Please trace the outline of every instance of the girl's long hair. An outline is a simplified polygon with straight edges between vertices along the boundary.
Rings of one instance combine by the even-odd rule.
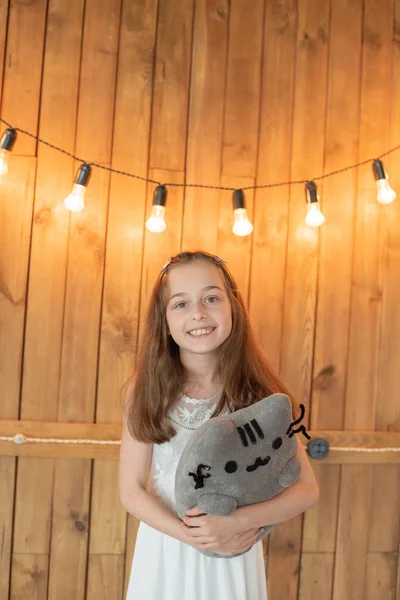
[[[169,440],[176,432],[167,418],[168,411],[176,402],[183,389],[185,382],[185,370],[180,360],[179,347],[168,333],[166,317],[166,307],[167,303],[166,284],[169,271],[178,266],[200,260],[209,262],[216,266],[221,272],[232,310],[232,328],[231,333],[218,349],[216,369],[216,374],[222,382],[223,389],[218,403],[212,416],[218,416],[226,405],[233,412],[262,399],[271,394],[278,392],[287,394],[291,398],[293,415],[298,415],[298,405],[277,375],[271,368],[254,338],[242,297],[233,278],[226,265],[221,259],[203,251],[194,252],[183,252],[173,257],[167,267],[162,270],[154,286],[149,304],[135,371],[122,388],[129,384],[126,405],[126,414],[128,430],[135,439],[143,442],[160,444]]]

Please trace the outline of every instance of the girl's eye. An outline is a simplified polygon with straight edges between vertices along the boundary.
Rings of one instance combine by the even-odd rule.
[[[186,303],[185,302],[181,302],[177,304],[176,303],[175,308],[179,308],[183,307]]]
[[[219,300],[219,298],[215,296],[212,296],[205,299],[207,300],[205,301],[210,300],[210,301],[213,300],[213,302],[209,302],[211,303],[215,303],[214,301],[217,301]]]

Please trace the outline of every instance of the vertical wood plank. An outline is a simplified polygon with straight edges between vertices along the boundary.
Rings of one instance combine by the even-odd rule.
[[[375,426],[377,430],[388,431],[400,431],[400,407],[398,399],[398,367],[400,363],[400,320],[396,300],[400,295],[400,207],[398,199],[392,204],[383,207],[382,214],[385,232],[385,253],[383,258],[382,315],[376,393],[376,413]],[[400,468],[393,465],[387,466],[373,467],[371,511],[367,561],[367,570],[376,573],[380,580],[382,571],[385,575],[379,589],[390,598],[395,598],[400,596],[400,503]],[[390,123],[387,147],[394,147],[400,137],[400,113],[399,109],[400,93],[400,2],[396,0],[393,5],[394,12],[393,29],[393,45],[388,50],[392,55],[392,68],[390,106]],[[398,174],[399,156],[397,152],[383,159],[390,178],[390,185],[400,194],[400,179]],[[377,524],[378,513],[383,525],[379,528]],[[388,3],[386,7],[389,12],[392,4]],[[390,46],[389,39],[385,39],[386,45]]]
[[[0,237],[1,241],[0,264],[0,386],[1,393],[0,418],[18,418],[19,408],[20,386],[28,272],[29,250],[36,164],[36,158],[15,157],[10,163],[8,175],[3,177],[0,189]],[[0,597],[7,597],[10,586],[10,574],[15,495],[16,459],[11,457],[0,457]]]
[[[146,196],[146,185],[143,181],[112,174],[107,232],[107,258],[104,281],[104,297],[101,321],[99,370],[96,413],[96,422],[121,422],[124,401],[118,392],[132,372],[136,353],[139,309],[144,215]],[[157,5],[156,0],[145,0],[134,3],[122,3],[118,67],[116,87],[116,110],[114,128],[112,164],[113,168],[143,176],[147,175],[153,67]],[[118,473],[114,461],[95,461],[93,474],[87,599],[106,597],[121,598],[124,577],[126,514],[120,503]],[[131,566],[127,563],[128,574]]]
[[[65,298],[58,413],[58,420],[90,422],[94,419],[100,322],[105,256],[105,243],[109,186],[109,172],[94,168],[85,198],[84,212],[71,214]],[[89,162],[111,164],[111,134],[113,123],[120,10],[120,0],[96,2],[91,0],[86,2],[79,90],[76,148],[76,154]],[[49,599],[61,600],[73,597],[81,598],[85,597],[87,570],[87,553],[91,475],[91,460],[57,460],[55,472],[49,590]]]
[[[254,185],[257,168],[259,119],[260,115],[263,30],[264,18],[264,0],[256,0],[249,4],[244,0],[238,0],[231,4],[229,24],[229,40],[227,62],[224,120],[222,146],[222,162],[221,185],[238,189]],[[236,236],[232,231],[233,222],[232,191],[221,191],[218,221],[218,254],[227,260],[246,304],[248,300],[250,277],[251,247],[252,239],[251,235],[243,237]],[[245,191],[247,213],[251,222],[253,220],[254,191]]]
[[[2,117],[15,127],[19,127],[34,134],[38,132],[38,124],[42,76],[43,56],[46,20],[47,0],[38,0],[34,2],[18,2],[18,0],[11,0],[7,36],[7,44],[2,103]],[[13,151],[15,155],[36,155],[36,140],[19,133],[18,141]]]
[[[345,415],[345,427],[351,429],[373,429],[375,425],[377,372],[382,300],[382,279],[384,243],[384,207],[376,202],[376,188],[371,171],[371,164],[358,168],[357,199],[355,219],[355,239],[353,268]],[[383,151],[389,141],[390,94],[392,62],[392,47],[386,41],[392,37],[393,18],[391,1],[377,3],[373,0],[366,0],[364,7],[362,50],[361,114],[359,140],[359,160]],[[342,476],[333,600],[349,600],[355,597],[365,597],[367,590],[365,581],[370,518],[376,498],[371,498],[371,486],[374,480],[374,468],[362,465],[342,468]]]
[[[297,0],[275,0],[266,2],[266,9],[264,33],[261,104],[258,163],[256,185],[264,185],[288,181],[290,177],[290,151],[292,136],[292,126],[297,25]],[[282,331],[285,264],[287,247],[288,187],[278,187],[266,189],[255,190],[254,225],[252,244],[251,285],[249,304],[250,318],[254,325],[255,335],[275,370],[279,371]]]
[[[228,0],[200,0],[195,3],[194,24],[194,34],[192,60],[188,136],[187,141],[186,180],[188,184],[195,183],[205,185],[220,186],[223,115],[229,10]],[[185,191],[182,250],[203,249],[212,253],[216,253],[219,194],[218,190],[186,187]]]
[[[387,239],[386,249],[387,253],[384,275],[384,285],[385,293],[383,298],[382,317],[382,341],[380,351],[382,357],[379,365],[378,380],[378,391],[383,398],[387,396],[389,400],[385,416],[386,423],[382,423],[380,414],[381,400],[379,401],[376,421],[376,425],[378,429],[385,425],[387,429],[400,430],[400,418],[397,399],[397,379],[395,363],[398,363],[400,351],[398,337],[400,329],[400,324],[398,312],[394,307],[395,297],[398,297],[398,274],[400,267],[400,208],[399,201],[390,206],[391,210],[388,216]],[[390,147],[394,146],[400,138],[400,0],[394,1],[393,59],[391,101]],[[399,163],[399,154],[392,154],[386,162],[390,175],[391,183],[399,196],[400,188],[400,172],[396,167]],[[395,599],[400,600],[400,526],[398,532],[397,555],[397,571]],[[386,361],[389,353],[398,359]]]
[[[354,217],[355,213],[356,171],[352,170],[328,178],[322,183],[323,212],[327,220],[321,228],[318,281],[317,318],[312,390],[311,423],[313,429],[342,429],[344,417],[344,394],[346,379],[351,290]],[[358,161],[359,108],[362,18],[362,3],[344,0],[331,2],[326,139],[324,172],[329,173]],[[320,500],[317,506],[305,514],[304,519],[301,568],[300,595],[305,598],[314,590],[320,591],[322,596],[330,599],[332,591],[340,477],[340,466],[315,465],[315,471],[320,489]],[[326,552],[324,565],[330,572],[320,570],[320,552]]]
[[[8,0],[1,0],[0,3],[0,74],[1,90],[3,87],[3,79],[4,69],[6,50],[6,37],[8,28],[8,24],[9,4]],[[4,130],[4,125],[1,123],[1,130]],[[1,99],[0,101],[0,107],[1,105]]]
[[[304,186],[292,186],[290,194],[287,260],[285,284],[281,358],[280,371],[283,379],[299,401],[308,408],[311,389],[311,373],[314,348],[314,338],[319,232],[305,224]],[[293,120],[293,133],[290,180],[302,180],[323,172],[325,134],[330,0],[300,0],[297,34],[296,79],[295,101]],[[284,524],[280,524],[271,535],[269,560],[270,584],[267,592],[273,597],[298,598],[301,534],[301,516]],[[312,132],[312,146],[310,146],[310,132]]]
[[[56,419],[60,352],[68,226],[68,216],[62,206],[63,192],[67,195],[71,186],[72,160],[44,146],[38,145],[38,162],[30,253],[28,302],[26,320],[22,388],[21,417],[27,419]],[[70,150],[73,144],[76,114],[76,97],[79,63],[82,1],[62,5],[52,2],[48,9],[46,50],[41,101],[41,116],[39,132],[44,139]],[[34,588],[38,598],[47,598],[48,572],[49,559],[43,560],[41,576],[35,578],[37,555],[48,555],[49,549],[54,460],[19,459],[15,521],[13,570],[11,593],[16,595],[19,589]],[[22,52],[32,52],[30,58],[26,57],[25,66],[30,69],[30,59],[37,59],[36,51],[30,47],[31,42],[40,47],[44,38],[40,41],[29,31],[24,34],[19,30],[19,40],[31,38]],[[45,5],[39,2],[25,7],[34,16],[41,4],[45,10]],[[37,123],[33,122],[19,121],[21,126],[35,132]],[[59,73],[64,72],[64,89],[58,87]],[[20,151],[31,152],[30,146],[24,145]],[[38,20],[31,30],[40,31]],[[25,114],[19,105],[15,105],[21,116]],[[30,74],[26,81],[33,85]],[[18,568],[22,561],[24,569]]]
[[[334,555],[332,552],[326,553],[320,552],[314,553],[308,552],[302,554],[300,579],[299,600],[331,600]]]
[[[193,27],[193,1],[171,0],[167,2],[160,2],[157,27],[157,53],[153,97],[152,134],[150,154],[150,165],[152,169],[168,169],[174,171],[182,171],[185,163],[188,97]]]

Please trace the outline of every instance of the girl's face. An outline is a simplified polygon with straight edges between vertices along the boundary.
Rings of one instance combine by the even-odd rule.
[[[231,308],[221,272],[216,266],[206,261],[199,260],[186,265],[180,265],[172,269],[168,275],[166,316],[168,327],[172,337],[181,350],[201,354],[213,353],[230,335],[232,324]]]

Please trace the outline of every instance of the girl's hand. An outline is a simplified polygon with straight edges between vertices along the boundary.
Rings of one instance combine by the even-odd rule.
[[[255,542],[264,528],[259,528],[247,530],[243,530],[240,520],[234,517],[234,513],[224,517],[208,515],[203,514],[197,506],[187,512],[180,527],[187,538],[187,543],[200,550],[210,551],[229,556],[249,550]]]

